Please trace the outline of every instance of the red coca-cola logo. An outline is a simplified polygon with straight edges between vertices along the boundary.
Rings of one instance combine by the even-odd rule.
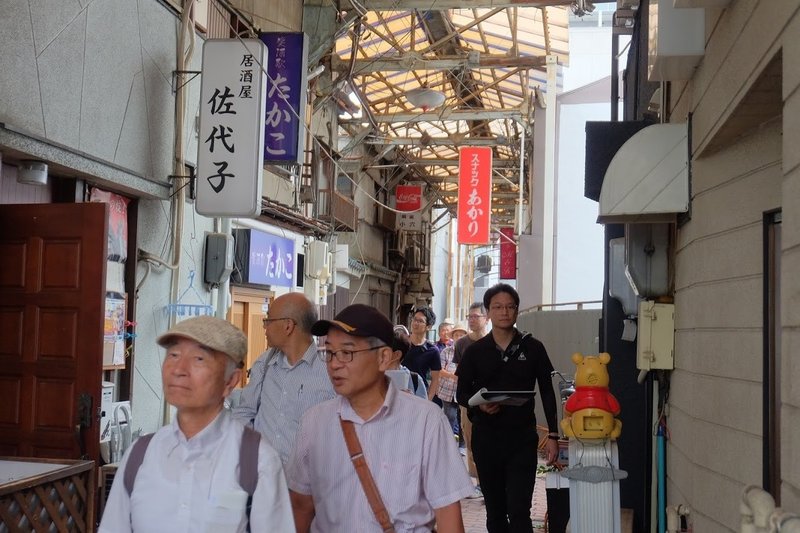
[[[421,193],[405,193],[397,196],[397,202],[405,204],[419,204],[421,199]]]
[[[421,204],[421,195],[422,197],[421,187],[417,186],[398,186],[396,190],[396,202],[398,210],[415,210],[420,208]]]

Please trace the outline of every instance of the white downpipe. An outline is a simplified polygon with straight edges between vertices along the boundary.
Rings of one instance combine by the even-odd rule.
[[[170,303],[177,303],[181,271],[180,264],[182,249],[182,238],[185,201],[185,195],[184,178],[175,178],[173,182],[175,189],[172,198],[172,263],[178,267],[172,273],[170,288]],[[195,42],[194,37],[194,0],[184,0],[176,51],[176,70],[181,72],[186,70],[191,61],[194,51]],[[185,161],[184,122],[186,114],[186,106],[185,87],[182,83],[182,74],[177,79],[177,87],[175,97],[175,110],[173,172],[174,176],[182,176],[185,172]],[[162,402],[162,421],[164,425],[170,423],[171,415],[169,406],[164,395]],[[175,315],[169,314],[169,328],[175,324]]]
[[[768,518],[775,508],[774,500],[771,495],[759,487],[751,485],[743,489],[742,498],[740,504],[741,526],[741,533],[762,533],[766,531]]]
[[[771,514],[770,525],[774,531],[784,533],[800,533],[800,515],[785,512],[778,508]]]
[[[743,491],[740,504],[741,524],[741,533],[800,533],[800,515],[787,512],[780,508],[776,508],[773,497],[766,491],[755,485],[748,485]]]
[[[687,506],[682,504],[675,506],[666,506],[666,533],[680,533],[680,517],[690,515],[690,508]]]
[[[556,156],[557,100],[557,70],[558,66],[557,57],[553,55],[546,56],[547,90],[545,97],[546,108],[545,131],[545,145],[542,208],[543,213],[542,244],[542,284],[541,303],[550,304],[554,302],[555,227],[556,189]]]
[[[520,121],[520,136],[519,189],[517,212],[517,246],[519,246],[519,236],[522,235],[525,228],[524,223],[525,215],[524,210],[525,170],[524,166],[526,153],[525,142],[525,136],[527,124],[525,124]]]

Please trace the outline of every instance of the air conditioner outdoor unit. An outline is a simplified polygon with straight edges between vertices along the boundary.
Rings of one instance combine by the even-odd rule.
[[[378,204],[377,211],[376,224],[385,229],[391,231],[395,231],[397,227],[397,213]]]
[[[476,262],[476,270],[481,273],[486,274],[490,272],[492,267],[492,260],[491,256],[485,254],[477,257]]]
[[[103,511],[113,484],[114,479],[119,465],[115,464],[108,464],[104,465],[100,468],[99,491],[99,509],[98,516],[102,516]]]
[[[405,252],[406,262],[406,269],[410,271],[417,271],[421,270],[422,263],[421,260],[421,251],[419,247],[415,245],[407,247]]]
[[[313,279],[318,279],[322,276],[326,276],[330,274],[330,256],[328,242],[316,240],[308,243],[307,248],[308,251],[305,259],[306,275]]]
[[[313,188],[310,186],[305,185],[301,185],[300,188],[299,198],[301,203],[313,203],[314,199]]]

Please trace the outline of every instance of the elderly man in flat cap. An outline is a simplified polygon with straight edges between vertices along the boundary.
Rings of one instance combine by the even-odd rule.
[[[345,308],[332,320],[317,321],[311,330],[316,336],[327,335],[321,355],[338,397],[313,406],[303,415],[287,470],[291,498],[298,532],[335,533],[399,531],[412,533],[430,532],[435,525],[437,533],[464,533],[459,500],[472,494],[473,488],[446,418],[436,405],[390,385],[384,374],[395,359],[391,345],[394,339],[393,326],[385,316],[373,307],[357,304]]]
[[[167,402],[178,409],[172,423],[153,434],[138,439],[122,458],[105,510],[99,532],[125,532],[286,532],[295,529],[285,478],[279,456],[256,432],[235,421],[223,405],[224,399],[240,380],[241,367],[247,348],[247,339],[240,330],[221,319],[203,316],[183,320],[156,340],[166,351],[162,369],[163,387]]]

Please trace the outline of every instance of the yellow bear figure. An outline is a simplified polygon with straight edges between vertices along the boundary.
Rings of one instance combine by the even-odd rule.
[[[608,391],[609,377],[607,365],[611,358],[608,353],[602,353],[596,356],[584,356],[578,352],[572,355],[572,361],[576,365],[575,384],[575,391],[568,399],[564,406],[564,418],[560,423],[565,436],[583,439],[617,439],[621,433],[622,422],[614,416],[620,413],[619,401]]]

